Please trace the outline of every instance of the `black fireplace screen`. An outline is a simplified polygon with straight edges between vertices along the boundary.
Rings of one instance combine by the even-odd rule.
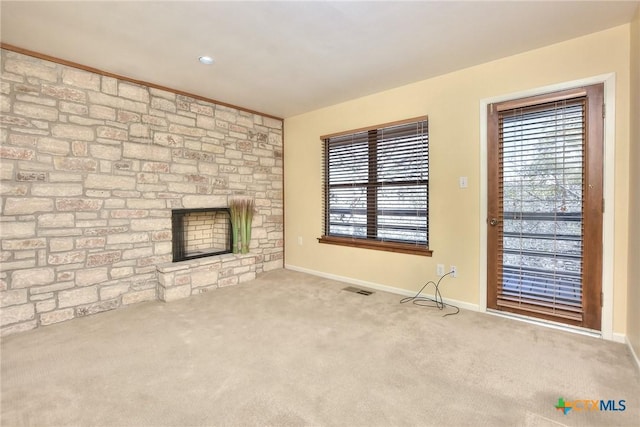
[[[173,261],[174,262],[228,253],[232,253],[232,231],[230,217],[230,212],[228,208],[203,208],[199,209],[182,209],[172,210],[172,227]]]

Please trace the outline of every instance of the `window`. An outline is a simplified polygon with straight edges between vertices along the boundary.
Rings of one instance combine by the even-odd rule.
[[[320,137],[323,141],[324,199],[323,232],[319,242],[431,256],[431,252],[428,248],[428,221],[429,177],[428,122],[426,116],[398,122]]]

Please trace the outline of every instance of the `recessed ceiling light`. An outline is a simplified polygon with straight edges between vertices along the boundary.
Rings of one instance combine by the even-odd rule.
[[[210,65],[214,63],[214,59],[212,57],[208,56],[200,56],[199,59],[200,63],[207,65]]]

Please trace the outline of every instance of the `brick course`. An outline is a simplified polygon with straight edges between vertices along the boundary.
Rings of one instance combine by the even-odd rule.
[[[2,335],[19,332],[132,304],[157,299],[168,301],[247,281],[266,270],[283,267],[282,121],[105,76],[8,51],[1,50],[0,183],[0,234],[1,240],[0,291]],[[171,263],[171,209],[225,207],[230,197],[239,195],[253,197],[256,205],[251,253]]]

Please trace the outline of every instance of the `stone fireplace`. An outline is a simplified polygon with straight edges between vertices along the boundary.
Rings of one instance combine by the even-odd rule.
[[[147,301],[172,301],[252,280],[263,272],[283,267],[283,203],[282,120],[155,87],[0,49],[2,88],[2,109],[0,159],[0,180],[3,189],[0,210],[2,229],[0,264],[0,335],[6,335]],[[226,208],[231,197],[251,197],[255,203],[250,254],[234,254],[229,250],[231,241]],[[190,209],[193,213],[181,220],[183,224],[212,221],[215,225],[201,235],[187,231],[183,262],[174,262],[173,214]]]
[[[203,208],[201,209],[172,209],[172,236],[173,262],[176,262],[224,254],[232,252],[232,233],[229,208]]]

